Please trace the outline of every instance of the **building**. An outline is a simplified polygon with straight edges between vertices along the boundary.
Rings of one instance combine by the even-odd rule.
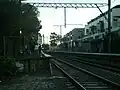
[[[113,53],[117,53],[119,52],[120,54],[120,47],[119,49],[120,43],[119,44],[120,36],[120,5],[118,5],[112,8],[111,9],[111,31],[109,34],[108,27],[108,11],[104,12],[106,13],[101,14],[88,22],[86,26],[85,24],[85,28],[76,28],[71,31],[65,35],[63,39],[64,43],[66,43],[66,47],[67,45],[69,49],[73,48],[72,49],[77,47],[77,50],[75,51],[88,52],[102,52],[106,53],[110,50],[108,50],[110,37],[108,36],[111,35],[111,52]]]
[[[88,22],[88,23],[85,27],[85,37],[79,39],[79,42],[83,42],[81,43],[85,42],[88,43],[89,46],[87,46],[91,48],[88,48],[90,52],[107,52],[108,50],[107,51],[108,47],[108,41],[109,43],[107,35],[108,33],[108,20],[107,22],[108,16],[108,11],[104,12],[106,13],[101,14],[95,18]],[[119,36],[120,28],[120,5],[118,5],[114,7],[111,10],[111,34],[114,40],[111,41],[113,46],[116,46],[114,45],[115,37],[118,36]]]
[[[63,44],[64,42],[67,46],[67,48],[71,50],[72,49],[78,46],[78,44],[77,40],[83,37],[84,37],[85,32],[83,31],[85,31],[84,28],[74,28],[74,29],[65,35],[64,34],[63,40]]]
[[[101,14],[95,18],[88,22],[88,23],[85,28],[86,31],[85,31],[87,35],[90,35],[98,33],[107,32],[108,32],[108,22],[105,18],[105,16],[108,20],[108,11],[104,12],[106,13]],[[111,32],[113,32],[119,29],[120,25],[120,5],[118,5],[114,7],[111,9]]]

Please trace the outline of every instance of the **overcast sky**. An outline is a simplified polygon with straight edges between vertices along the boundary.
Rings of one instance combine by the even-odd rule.
[[[42,21],[41,23],[43,27],[40,32],[42,35],[45,34],[45,42],[47,43],[49,40],[49,36],[51,32],[57,32],[55,33],[60,34],[60,28],[58,27],[52,26],[55,25],[59,25],[64,24],[64,9],[60,8],[56,9],[52,8],[38,8],[38,9],[40,12],[40,16],[38,18]],[[83,26],[67,26],[66,28],[62,27],[62,35],[64,35],[70,31],[74,28],[78,28],[83,27],[87,24],[87,22],[94,18],[100,14],[100,11],[96,8],[88,8],[70,9],[68,7],[67,12],[67,16],[66,21],[67,19],[67,24],[83,24]],[[33,2],[50,3],[107,3],[109,1],[107,0],[89,0],[90,1],[88,2],[88,0],[29,0],[27,0],[32,2],[35,1]],[[120,0],[111,0],[112,4],[112,7],[116,5],[120,4]],[[103,12],[107,10],[107,5],[106,7],[102,7],[101,9]]]

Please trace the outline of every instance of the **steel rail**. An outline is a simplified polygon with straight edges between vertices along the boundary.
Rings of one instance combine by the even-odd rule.
[[[111,65],[105,64],[106,65],[103,64],[90,61],[85,60],[78,57],[69,57],[65,59],[74,58],[75,58],[75,59],[71,61],[74,61],[86,64],[92,66],[101,68],[111,71],[119,73],[118,72],[120,73],[120,68],[119,67],[115,67]],[[78,60],[75,60],[76,58]],[[80,60],[79,61],[79,59],[80,59]],[[107,68],[108,67],[110,68]]]
[[[65,74],[72,82],[77,88],[81,90],[82,88],[82,90],[86,90],[82,85],[71,76],[63,69],[52,60],[52,64],[53,64]]]
[[[56,58],[56,60],[60,61],[61,62],[74,68],[86,73],[91,75],[106,82],[111,84],[120,88],[120,84],[116,83],[105,78],[95,74],[89,71],[79,67],[77,67],[74,65],[69,63]]]
[[[107,66],[111,66],[116,68],[120,68],[118,64],[119,62],[120,64],[120,59],[119,61],[120,57],[120,54],[116,54],[102,53],[92,53],[78,52],[48,52],[48,53],[53,55],[53,54],[57,55],[61,54],[59,55],[65,55],[74,56],[82,58],[86,59],[84,60],[91,59],[88,61],[92,61],[90,60],[94,61],[94,59],[98,59],[97,62],[98,63],[102,64],[106,64]],[[105,62],[107,63],[104,63]],[[115,63],[117,64],[114,64]]]
[[[93,60],[91,62],[90,58],[88,61],[87,58],[82,57],[84,58],[80,57],[77,57],[76,55],[76,59],[80,59],[82,61],[92,63],[103,66],[110,67],[116,69],[120,69],[120,67],[112,64],[111,62],[111,65],[109,61],[108,60],[109,63],[108,64],[104,63],[97,62]],[[94,58],[93,57],[93,59],[94,59]],[[112,61],[112,60],[111,59],[111,61]],[[113,59],[113,61],[114,61],[114,60]],[[104,62],[104,61],[103,60],[103,62]]]
[[[70,52],[64,51],[66,52],[60,51],[56,51],[51,53],[59,53],[70,54],[83,55],[89,55],[102,56],[109,56],[114,57],[112,56],[119,57],[120,57],[120,54],[108,53],[93,53],[81,52]]]
[[[120,70],[115,69],[117,68],[110,67],[108,68],[103,65],[97,64],[92,64],[94,63],[87,61],[85,61],[81,60],[83,61],[77,60],[73,60],[75,61],[86,64],[92,66],[101,68],[107,70],[115,72],[119,73],[118,72],[120,73]]]

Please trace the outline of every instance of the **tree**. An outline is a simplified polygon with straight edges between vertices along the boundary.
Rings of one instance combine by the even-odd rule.
[[[14,50],[10,50],[10,53],[14,52],[15,54],[19,52],[19,44],[20,46],[19,38],[16,38],[15,37],[15,36],[19,37],[20,35],[20,29],[22,32],[22,36],[32,37],[31,36],[33,37],[31,38],[38,38],[36,37],[38,33],[38,31],[43,27],[40,24],[40,22],[37,17],[39,14],[38,10],[35,6],[28,4],[21,4],[21,5],[20,7],[20,3],[19,3],[14,0],[10,2],[10,0],[7,0],[3,2],[0,2],[0,19],[1,25],[0,23],[1,28],[0,37],[0,47],[1,45],[0,50],[1,54],[0,55],[3,55],[3,46],[4,48],[3,41],[3,37],[6,36],[13,36],[14,38],[14,39],[10,39],[13,41],[8,45],[12,45],[10,46],[13,47]],[[35,39],[34,39],[34,40],[38,41]],[[28,38],[27,40],[29,40]],[[13,42],[13,46],[12,44]],[[15,52],[13,51],[15,50]],[[7,42],[6,43],[7,45]],[[6,47],[7,49],[7,46]]]
[[[38,17],[39,13],[38,9],[34,6],[29,4],[22,4],[22,8],[21,13],[22,11],[21,16],[21,28],[24,35],[28,35],[32,33],[32,32],[37,33],[35,32],[40,32],[38,31],[42,28],[40,24],[41,20],[40,22],[37,17]]]
[[[61,40],[61,36],[56,34],[55,32],[52,32],[50,36],[50,45],[53,46],[57,46],[58,42]]]
[[[42,48],[45,50],[49,50],[49,44],[42,44]]]
[[[39,30],[42,28],[41,23],[40,25],[41,21],[39,21],[37,17],[39,16],[39,12],[37,8],[35,6],[28,4],[22,4],[22,8],[21,13],[22,11],[21,16],[21,29],[23,33],[23,35],[27,37],[26,40],[28,43],[25,44],[28,44],[29,48],[32,48],[30,47],[34,48],[36,44],[34,43],[37,43],[38,36],[37,38]],[[29,43],[32,42],[32,44]]]

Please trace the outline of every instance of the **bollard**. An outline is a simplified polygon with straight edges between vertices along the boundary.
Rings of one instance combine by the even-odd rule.
[[[24,72],[26,72],[26,61],[24,59]]]
[[[31,72],[31,62],[29,58],[28,61],[28,72]]]

